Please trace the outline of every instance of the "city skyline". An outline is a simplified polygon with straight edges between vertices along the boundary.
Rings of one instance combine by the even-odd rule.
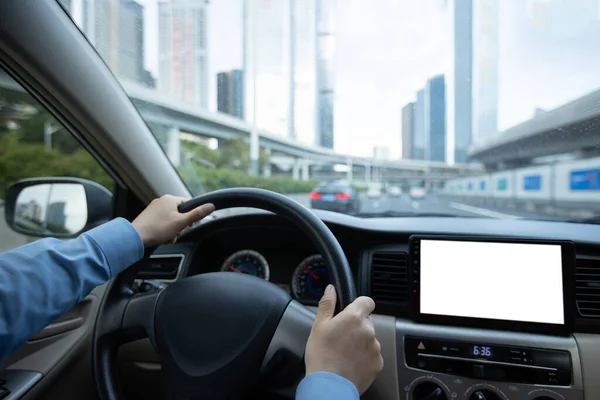
[[[415,93],[432,76],[443,73],[450,78],[452,65],[451,45],[448,41],[451,25],[448,11],[454,2],[426,1],[421,2],[382,0],[374,8],[371,1],[347,0],[337,13],[335,97],[335,150],[353,155],[368,155],[374,144],[394,148],[394,158],[401,153],[401,121],[397,114],[405,104],[415,100]],[[549,0],[508,0],[500,2],[498,13],[499,22],[498,101],[498,129],[503,130],[531,118],[536,108],[551,109],[600,87],[600,78],[596,72],[600,62],[597,3],[590,0],[574,0],[567,5]],[[242,67],[241,2],[237,0],[211,2],[208,8],[209,109],[216,110],[216,72]],[[147,17],[144,34],[146,39],[145,67],[156,75],[156,60],[157,27]],[[156,16],[156,0],[138,0],[145,6],[144,13],[151,16],[153,7]],[[588,8],[586,12],[547,11],[558,7],[573,9]],[[448,148],[453,148],[454,136],[448,134]],[[544,7],[534,6],[542,2]]]

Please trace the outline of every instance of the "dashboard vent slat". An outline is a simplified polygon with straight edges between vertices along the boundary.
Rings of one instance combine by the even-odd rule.
[[[169,282],[176,280],[183,264],[184,256],[183,254],[174,254],[164,255],[154,255],[150,256],[149,262],[139,270],[136,278],[144,280],[155,280]]]
[[[384,303],[402,306],[408,305],[408,295],[409,291],[408,284],[408,272],[407,268],[408,260],[408,256],[406,252],[388,251],[376,251],[371,254],[371,293],[372,297],[376,303]]]
[[[586,318],[600,319],[600,257],[578,257],[576,263],[576,302],[579,315]]]

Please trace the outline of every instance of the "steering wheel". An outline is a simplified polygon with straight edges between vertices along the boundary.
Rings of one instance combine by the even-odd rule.
[[[111,281],[100,307],[95,326],[93,345],[93,364],[96,383],[101,399],[116,400],[124,398],[119,392],[114,373],[116,350],[121,344],[147,336],[160,356],[164,381],[164,397],[171,399],[226,399],[241,398],[261,379],[272,364],[283,354],[292,354],[302,360],[315,313],[291,298],[286,291],[259,278],[244,274],[214,272],[191,276],[174,283],[164,290],[132,295],[128,288],[136,273],[132,267]],[[323,257],[338,295],[338,309],[343,309],[356,298],[356,290],[347,259],[338,241],[324,223],[308,209],[297,202],[277,193],[265,190],[248,188],[234,188],[211,192],[192,199],[179,206],[180,212],[187,212],[202,204],[212,203],[219,209],[238,207],[252,207],[272,212],[285,218],[309,236]]]

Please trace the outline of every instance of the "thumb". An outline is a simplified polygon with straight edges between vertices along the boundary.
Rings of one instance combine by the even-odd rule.
[[[333,285],[329,284],[326,288],[323,296],[319,302],[315,323],[317,323],[329,320],[334,316],[337,298],[335,289]]]
[[[215,210],[215,206],[211,203],[207,203],[200,206],[188,212],[183,214],[183,217],[185,221],[186,225],[192,224],[204,218],[209,215]]]

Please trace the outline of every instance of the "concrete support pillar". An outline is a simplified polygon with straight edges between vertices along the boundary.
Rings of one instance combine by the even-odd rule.
[[[180,133],[180,129],[177,127],[171,127],[167,129],[166,148],[166,152],[169,159],[174,166],[179,166],[181,162],[181,156]]]
[[[259,176],[259,152],[260,154],[259,145],[259,138],[258,129],[253,125],[250,136],[250,159],[251,163],[250,168],[250,173],[255,176]]]
[[[267,178],[271,177],[271,172],[272,174],[271,167],[271,163],[270,159],[271,153],[271,149],[266,147],[265,152],[267,159],[267,161],[263,167],[263,176]]]
[[[365,180],[367,183],[371,182],[371,168],[370,164],[365,164]]]
[[[310,164],[309,160],[303,159],[301,165],[302,165],[301,170],[301,179],[304,181],[308,181],[310,178]]]
[[[299,159],[295,159],[292,168],[292,179],[295,180],[299,180],[300,178],[300,174],[301,160]]]
[[[352,158],[348,158],[347,163],[348,168],[346,176],[346,178],[348,182],[352,182],[353,180],[353,162]]]

